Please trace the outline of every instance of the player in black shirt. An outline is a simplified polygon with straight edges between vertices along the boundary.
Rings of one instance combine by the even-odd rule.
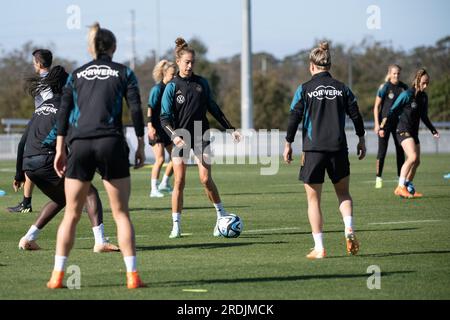
[[[158,186],[158,180],[161,168],[164,163],[165,149],[170,154],[172,150],[172,141],[162,127],[160,118],[162,97],[167,83],[173,79],[176,71],[176,66],[174,63],[167,60],[161,60],[155,67],[153,71],[153,77],[156,83],[152,88],[149,95],[148,106],[148,134],[149,142],[152,148],[155,158],[151,174],[151,186],[150,197],[155,197],[159,198],[164,196],[163,191],[169,192],[173,191],[169,183],[169,178],[173,172],[172,160],[168,164],[164,176],[160,184]]]
[[[416,191],[413,182],[417,168],[420,163],[420,142],[418,137],[420,119],[424,122],[435,138],[439,138],[439,134],[431,122],[428,117],[428,97],[425,91],[429,84],[429,75],[425,69],[419,69],[416,73],[412,88],[402,93],[396,100],[392,106],[386,118],[383,119],[379,133],[382,138],[385,134],[385,129],[389,130],[398,118],[398,124],[396,132],[398,140],[399,140],[407,157],[402,167],[397,188],[395,189],[394,194],[404,198],[418,198],[424,195]]]
[[[401,69],[399,65],[393,64],[388,67],[388,73],[386,77],[386,82],[380,86],[375,99],[374,110],[374,130],[378,137],[378,149],[376,171],[376,179],[375,188],[382,188],[382,176],[386,154],[387,152],[389,139],[391,132],[395,144],[397,165],[397,175],[400,176],[400,171],[405,159],[404,153],[399,141],[398,140],[396,134],[397,122],[393,122],[391,130],[385,132],[385,136],[382,138],[377,135],[380,128],[381,120],[386,117],[392,105],[396,99],[403,91],[407,90],[408,86],[399,80]]]
[[[59,110],[62,90],[68,76],[63,67],[55,66],[46,77],[45,86],[41,83],[33,89],[33,94],[39,95],[41,91],[52,91],[52,98],[46,99],[35,111],[19,144],[16,167],[16,174],[13,185],[16,192],[21,187],[27,177],[46,195],[51,199],[42,209],[40,214],[25,236],[20,239],[19,248],[25,250],[39,250],[40,248],[36,241],[40,232],[51,219],[64,208],[66,204],[64,190],[64,180],[57,176],[53,166],[55,154],[57,114]],[[119,251],[117,247],[107,242],[104,232],[102,205],[97,190],[91,185],[87,196],[86,207],[93,229],[95,240],[94,252],[102,252]]]
[[[350,164],[348,158],[348,150],[345,132],[345,123],[346,113],[350,117],[355,126],[356,133],[360,139],[356,149],[360,160],[365,157],[364,125],[355,97],[348,87],[333,78],[328,71],[331,67],[331,58],[327,42],[323,42],[310,52],[310,71],[312,75],[311,80],[299,86],[292,101],[288,125],[284,154],[284,158],[287,163],[292,162],[292,149],[291,144],[294,140],[299,124],[303,119],[303,151],[301,163],[300,178],[304,183],[308,201],[308,215],[312,230],[315,246],[313,250],[305,257],[309,259],[319,259],[324,258],[326,254],[323,244],[323,221],[320,202],[324,177],[326,170],[334,186],[339,203],[339,208],[344,220],[347,249],[348,254],[357,254],[360,245],[356,239],[353,227],[353,217],[352,200],[349,189]]]
[[[177,238],[181,236],[181,216],[183,200],[183,192],[185,184],[186,164],[183,158],[188,157],[191,149],[193,150],[199,171],[200,180],[210,201],[214,204],[218,218],[227,214],[222,204],[220,196],[211,174],[211,158],[209,154],[209,137],[204,136],[209,128],[209,123],[205,114],[209,111],[224,128],[233,130],[232,134],[235,141],[239,141],[241,136],[229,122],[213,99],[207,80],[193,73],[195,61],[195,51],[181,38],[177,38],[176,43],[175,55],[179,71],[173,80],[166,85],[162,101],[161,123],[175,145],[172,155],[174,171],[174,184],[172,196],[172,213],[173,227],[169,238]],[[216,223],[213,233],[214,236],[220,236]]]
[[[58,229],[54,270],[47,287],[54,289],[62,287],[65,263],[74,242],[76,225],[79,219],[89,186],[96,170],[101,174],[108,196],[113,216],[117,226],[118,242],[126,264],[127,288],[132,289],[144,286],[137,272],[134,230],[129,214],[128,203],[130,194],[129,149],[123,133],[122,120],[122,102],[125,97],[130,108],[138,142],[135,167],[141,167],[145,159],[143,138],[144,127],[138,83],[133,71],[124,65],[111,61],[116,48],[116,38],[111,31],[101,28],[98,23],[89,30],[89,51],[94,60],[75,70],[69,77],[64,89],[58,126],[56,152],[54,167],[59,176],[66,175],[65,190],[67,204],[64,217]],[[65,139],[69,142],[70,152],[67,158],[64,146]]]
[[[25,88],[34,99],[35,109],[41,105],[44,101],[53,97],[53,94],[50,88],[47,77],[49,73],[53,60],[53,56],[51,51],[46,49],[38,49],[33,51],[32,56],[34,70],[37,75],[36,77],[32,77],[25,79],[26,83]],[[23,192],[24,196],[22,201],[16,207],[8,207],[7,210],[14,213],[21,213],[32,212],[32,207],[31,203],[34,184],[25,175],[25,182],[23,185]]]

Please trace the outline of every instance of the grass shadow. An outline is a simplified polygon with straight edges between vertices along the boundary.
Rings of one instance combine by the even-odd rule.
[[[331,279],[343,279],[362,278],[367,279],[368,275],[369,274],[364,273],[360,274],[333,274],[311,275],[284,276],[276,277],[258,277],[254,278],[216,279],[208,279],[177,281],[156,282],[151,284],[151,286],[156,287],[160,286],[161,287],[196,286],[218,284],[248,283],[276,282],[285,281],[301,281]],[[407,274],[414,273],[417,271],[394,271],[390,272],[381,272],[382,277],[390,276],[398,274]]]
[[[231,242],[223,243],[204,243],[182,244],[165,245],[151,246],[136,246],[136,251],[148,251],[161,250],[182,249],[190,249],[194,248],[210,250],[209,249],[225,248],[245,246],[255,245],[262,244],[284,244],[288,242],[282,241],[274,241],[272,242],[241,242],[235,243]]]

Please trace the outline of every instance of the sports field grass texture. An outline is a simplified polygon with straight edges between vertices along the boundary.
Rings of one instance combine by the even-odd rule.
[[[32,252],[19,251],[17,246],[20,238],[34,221],[41,206],[48,200],[36,188],[33,198],[33,212],[29,214],[11,214],[2,209],[0,216],[0,299],[229,299],[450,299],[450,181],[442,178],[450,169],[450,155],[424,155],[415,181],[417,189],[425,195],[423,199],[406,200],[393,196],[393,190],[396,184],[395,160],[391,155],[386,161],[383,189],[374,190],[374,156],[361,161],[351,156],[351,191],[354,201],[355,227],[362,248],[357,256],[346,256],[342,220],[338,212],[337,202],[332,185],[327,178],[323,189],[322,204],[325,219],[324,236],[328,258],[311,262],[304,257],[313,245],[307,215],[307,205],[303,186],[298,180],[298,157],[292,165],[281,164],[278,175],[261,177],[258,165],[214,165],[213,175],[227,210],[239,215],[244,220],[244,233],[237,239],[214,238],[212,234],[215,221],[215,212],[200,185],[196,168],[188,168],[182,223],[184,238],[168,239],[171,226],[170,198],[149,198],[149,168],[132,171],[131,213],[136,232],[138,268],[148,288],[130,291],[125,288],[124,263],[119,253],[93,254],[93,236],[87,217],[83,216],[78,226],[75,245],[66,266],[77,265],[81,272],[81,289],[48,290],[45,286],[52,270],[57,227],[62,215],[57,216],[42,232],[38,241],[43,250]],[[0,188],[9,192],[0,199],[1,208],[17,204],[23,196],[11,193],[14,162],[0,162]],[[101,181],[97,177],[94,183],[99,188],[105,209],[105,230],[112,242],[116,242],[114,225]],[[367,273],[368,267],[381,272],[379,289],[369,289],[368,284],[377,285],[373,272]]]

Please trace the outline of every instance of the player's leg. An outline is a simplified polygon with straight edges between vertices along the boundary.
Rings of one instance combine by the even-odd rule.
[[[17,205],[13,207],[9,207],[8,206],[7,211],[14,213],[25,213],[32,212],[32,207],[31,203],[32,199],[32,192],[34,187],[34,183],[26,176],[25,178],[25,182],[23,188],[23,200]]]
[[[376,175],[376,179],[375,188],[380,189],[378,188],[382,188],[382,177],[385,159],[388,147],[388,143],[389,139],[390,131],[386,131],[385,133],[385,137],[378,137],[378,146]]]
[[[34,223],[23,237],[19,240],[19,249],[26,250],[39,250],[40,248],[36,241],[38,238],[41,231],[46,225],[58,213],[64,208],[65,204],[64,183],[64,179],[60,179],[54,172],[53,167],[51,173],[44,169],[34,171],[30,171],[26,173],[31,182],[32,180],[40,190],[51,199],[41,210],[39,215]]]
[[[406,178],[405,184],[408,191],[410,193],[416,198],[419,198],[423,196],[423,194],[419,192],[416,191],[413,182],[416,172],[417,169],[420,164],[420,144],[417,138],[415,145],[415,150],[416,160],[407,175]]]
[[[169,179],[173,174],[173,164],[171,160],[170,160],[167,165],[164,176],[163,177],[159,186],[158,185],[158,190],[163,192],[167,192],[171,193],[173,189],[170,185]],[[165,148],[169,155],[171,155],[172,149],[172,144],[169,139],[169,141],[166,145]]]
[[[321,202],[322,184],[311,184],[305,183],[304,185],[306,193],[308,206],[308,217],[311,228],[314,241],[314,248],[306,257],[309,259],[319,259],[325,257],[325,251],[323,243],[323,218],[321,208]]]
[[[401,170],[398,185],[394,192],[395,195],[406,198],[411,198],[414,196],[410,193],[409,193],[406,187],[406,181],[409,174],[414,164],[417,160],[417,156],[415,142],[412,137],[408,137],[404,139],[400,139],[402,147],[406,155],[406,158]]]
[[[338,199],[339,205],[339,209],[341,213],[344,223],[344,232],[346,241],[347,253],[354,255],[359,251],[359,244],[356,238],[353,226],[353,201],[349,191],[349,185],[350,177],[349,175],[334,184],[335,191]]]
[[[61,288],[64,275],[65,264],[69,254],[73,246],[75,237],[76,226],[81,216],[82,211],[90,186],[90,182],[82,181],[70,178],[65,178],[65,190],[66,204],[65,213],[57,232],[55,263],[51,279],[47,284],[47,287],[52,289]]]
[[[405,161],[405,154],[400,142],[396,133],[397,124],[395,124],[392,129],[393,134],[392,134],[395,146],[396,154],[397,174],[398,177],[400,177],[401,171],[401,169]]]
[[[158,181],[160,173],[161,167],[163,166],[164,162],[164,147],[162,143],[155,143],[152,147],[152,148],[155,158],[151,174],[151,188],[150,197],[154,197],[159,198],[165,196],[158,189]]]
[[[186,171],[187,167],[185,162],[182,157],[172,157],[174,177],[173,189],[171,202],[172,206],[172,216],[173,226],[169,238],[177,238],[181,236],[181,216],[183,205],[183,194],[185,185],[185,181]]]
[[[96,253],[109,252],[120,251],[117,246],[109,242],[104,232],[103,215],[103,209],[101,200],[98,193],[98,190],[91,184],[88,194],[87,194],[85,207],[91,224],[94,236],[95,242],[93,250]]]
[[[204,188],[206,194],[208,198],[214,206],[216,210],[217,219],[215,226],[213,230],[213,236],[219,237],[220,235],[217,226],[219,218],[223,216],[228,215],[223,205],[216,185],[212,177],[211,159],[210,154],[204,153],[201,155],[196,155],[195,159],[198,167],[199,173],[199,177],[200,181]]]

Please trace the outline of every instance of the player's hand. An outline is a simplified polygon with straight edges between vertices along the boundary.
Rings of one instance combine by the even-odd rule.
[[[145,157],[144,142],[143,137],[138,137],[138,145],[135,154],[135,160],[134,169],[138,169],[144,166],[145,161]]]
[[[380,129],[380,128],[379,124],[375,124],[374,127],[374,131],[377,135],[378,133]]]
[[[283,154],[284,161],[289,164],[291,163],[293,159],[292,158],[292,148],[290,143],[286,143],[285,146],[285,148]]]
[[[23,186],[24,185],[24,181],[20,181],[14,180],[13,183],[13,188],[15,192],[18,192]]]
[[[385,130],[383,129],[379,129],[378,133],[379,137],[384,138],[385,136]]]
[[[360,137],[359,142],[357,145],[357,151],[358,159],[361,160],[365,157],[366,153],[366,150],[365,141],[364,137]]]
[[[434,136],[437,140],[440,136],[439,132],[437,132],[437,131],[433,134],[433,138]]]
[[[64,175],[66,171],[67,167],[67,156],[65,151],[60,151],[62,152],[57,152],[55,155],[54,163],[54,167],[55,171],[60,178],[62,178]]]
[[[149,140],[155,140],[156,138],[156,129],[152,126],[151,125],[148,129],[148,136]]]
[[[174,145],[180,148],[184,147],[186,145],[184,141],[181,137],[178,136],[173,139],[173,141]]]
[[[233,141],[237,143],[241,141],[242,136],[240,132],[236,131],[232,132]]]

